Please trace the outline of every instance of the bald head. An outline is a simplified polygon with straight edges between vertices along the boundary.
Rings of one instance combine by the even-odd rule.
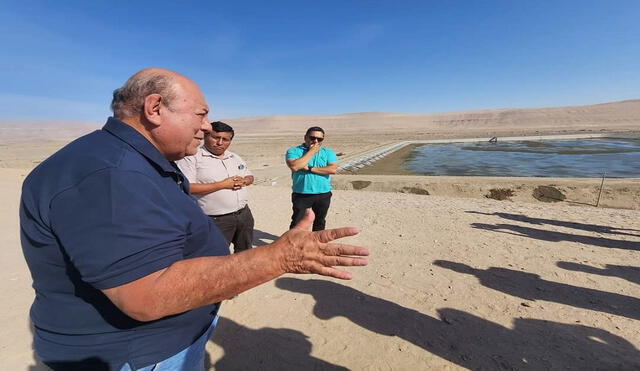
[[[196,83],[184,76],[172,71],[156,68],[148,68],[138,72],[128,79],[124,85],[113,92],[112,108],[115,118],[128,125],[145,137],[167,160],[174,161],[189,155],[195,154],[203,138],[205,131],[211,130],[207,115],[209,108],[203,95]]]
[[[158,68],[148,68],[140,71],[129,78],[121,88],[114,90],[111,106],[115,118],[120,119],[131,117],[135,117],[141,115],[144,109],[144,101],[146,97],[152,94],[158,94],[162,96],[164,104],[169,108],[172,102],[176,97],[176,85],[184,80],[191,81],[184,76],[172,71]]]

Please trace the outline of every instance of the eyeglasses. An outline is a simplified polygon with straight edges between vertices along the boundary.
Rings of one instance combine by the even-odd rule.
[[[314,142],[312,141],[317,140],[319,142],[321,142],[325,139],[322,137],[308,136],[309,141]]]

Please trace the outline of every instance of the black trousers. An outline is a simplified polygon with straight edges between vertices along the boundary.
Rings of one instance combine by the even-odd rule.
[[[312,230],[317,231],[325,229],[325,219],[329,208],[332,195],[331,191],[326,193],[316,194],[308,194],[292,193],[291,200],[292,198],[292,207],[293,211],[291,220],[290,229],[292,229],[304,216],[306,208],[311,208],[315,214],[315,218]]]
[[[233,252],[237,253],[241,251],[247,250],[252,248],[254,221],[251,211],[248,205],[243,208],[233,213],[210,217],[216,225],[221,231],[225,239],[229,243],[234,243]]]

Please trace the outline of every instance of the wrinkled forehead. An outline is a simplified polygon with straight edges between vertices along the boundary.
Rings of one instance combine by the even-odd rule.
[[[191,80],[181,76],[176,79],[176,89],[178,93],[179,99],[181,99],[186,103],[192,104],[197,108],[203,108],[208,110],[208,106],[205,99],[203,94],[197,84]]]

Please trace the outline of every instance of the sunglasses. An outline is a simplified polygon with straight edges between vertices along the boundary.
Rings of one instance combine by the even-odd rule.
[[[317,140],[319,142],[321,142],[325,139],[322,137],[308,136],[309,141],[314,142],[312,141]]]

